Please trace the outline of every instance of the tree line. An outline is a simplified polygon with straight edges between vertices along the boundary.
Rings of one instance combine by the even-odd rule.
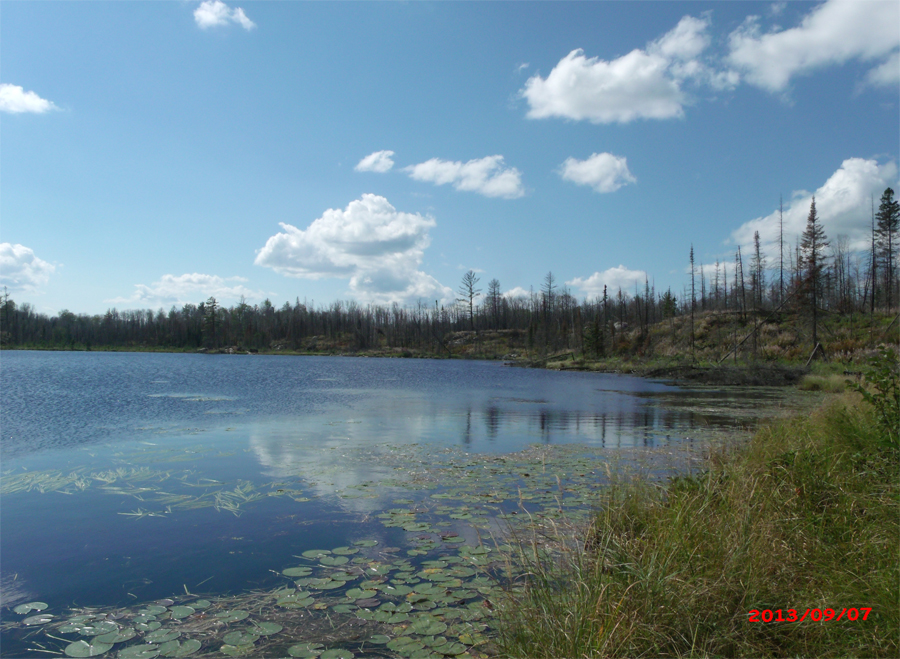
[[[214,350],[230,347],[251,351],[310,351],[320,345],[338,346],[349,352],[382,348],[418,350],[436,355],[452,355],[455,337],[460,333],[508,332],[520,338],[520,343],[534,353],[545,354],[568,350],[597,358],[650,347],[649,328],[658,322],[678,318],[690,321],[691,351],[695,316],[712,311],[733,316],[743,323],[752,323],[778,310],[793,310],[809,318],[814,346],[820,313],[876,312],[894,309],[900,299],[898,268],[900,206],[890,188],[885,190],[876,213],[873,203],[871,244],[866,253],[852,252],[847,236],[826,237],[813,199],[805,231],[793,247],[784,245],[783,231],[779,240],[780,255],[771,260],[763,253],[758,232],[747,252],[739,245],[732,262],[696,263],[693,246],[689,252],[690,278],[681,291],[660,291],[647,279],[630,290],[604,288],[601,295],[580,300],[549,271],[538,290],[522,296],[506,296],[498,279],[489,280],[486,291],[479,287],[481,279],[474,270],[462,275],[456,304],[370,305],[340,301],[316,307],[298,299],[276,308],[269,300],[251,306],[244,300],[227,308],[214,298],[165,310],[110,310],[101,315],[76,314],[66,310],[52,316],[36,312],[29,303],[16,303],[6,291],[0,299],[0,342],[4,347]]]

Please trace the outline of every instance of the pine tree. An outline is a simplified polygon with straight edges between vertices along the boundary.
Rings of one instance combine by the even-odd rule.
[[[891,188],[887,188],[881,198],[878,212],[876,216],[877,224],[875,229],[877,245],[877,257],[884,275],[886,302],[889,310],[893,304],[893,292],[895,279],[897,251],[899,244],[897,234],[900,229],[900,203],[894,199],[894,192]]]
[[[813,196],[807,221],[807,225],[801,238],[800,249],[804,272],[802,282],[809,301],[812,313],[812,343],[814,350],[817,345],[817,322],[818,294],[825,269],[825,249],[829,244],[823,228],[818,220],[815,201]]]

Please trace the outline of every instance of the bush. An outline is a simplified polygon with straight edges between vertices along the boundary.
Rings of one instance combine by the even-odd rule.
[[[848,380],[847,384],[861,394],[864,400],[873,406],[876,413],[878,424],[884,435],[884,443],[896,450],[900,448],[900,375],[898,375],[898,361],[897,354],[891,349],[881,346],[879,354],[869,360],[872,371],[865,374],[864,378],[868,387]]]

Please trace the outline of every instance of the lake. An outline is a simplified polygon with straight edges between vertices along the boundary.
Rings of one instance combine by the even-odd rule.
[[[628,376],[511,368],[497,362],[286,356],[3,351],[1,365],[0,573],[3,656],[202,656],[476,656],[490,629],[490,611],[511,536],[524,520],[587,516],[590,496],[607,482],[607,465],[636,464],[653,455],[661,476],[684,456],[683,448],[753,422],[761,406],[775,404],[782,391],[689,389]]]

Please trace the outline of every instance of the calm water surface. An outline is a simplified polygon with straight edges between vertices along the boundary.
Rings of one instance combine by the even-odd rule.
[[[366,537],[405,550],[413,543],[478,542],[479,532],[452,519],[415,526],[386,523],[384,511],[418,502],[417,514],[432,510],[435,497],[466,499],[462,482],[484,487],[489,472],[508,494],[528,485],[530,474],[509,456],[537,445],[568,452],[558,471],[599,483],[596,459],[623,449],[677,445],[690,440],[696,427],[732,426],[742,421],[718,408],[701,414],[693,404],[699,393],[634,377],[510,368],[495,362],[347,358],[121,353],[5,352],[0,361],[2,460],[0,566],[4,621],[12,617],[7,607],[35,599],[49,603],[48,611],[85,606],[125,606],[187,591],[219,595],[279,586],[279,572],[311,548],[343,546]],[[750,406],[775,393],[743,397],[735,406]],[[491,493],[497,513],[504,511],[504,494]],[[594,463],[572,463],[581,453],[593,455]],[[710,402],[729,394],[706,391]],[[497,523],[481,516],[482,531]],[[7,648],[22,648],[7,634]]]

